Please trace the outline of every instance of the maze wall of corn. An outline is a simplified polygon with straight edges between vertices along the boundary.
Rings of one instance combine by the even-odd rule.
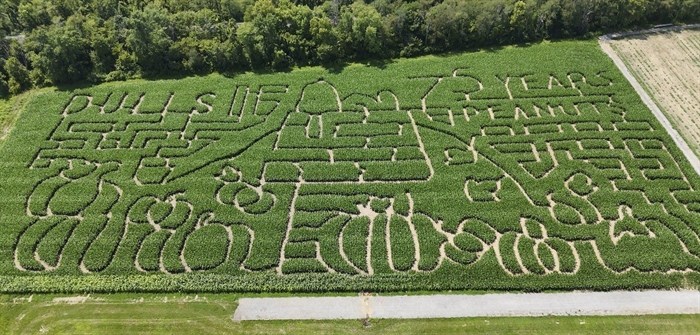
[[[696,287],[700,281],[700,180],[666,132],[594,41],[545,43],[533,46],[395,61],[381,66],[351,65],[339,69],[305,68],[277,74],[215,75],[189,79],[116,83],[44,94],[29,103],[0,152],[0,292],[157,291],[312,291],[516,290],[521,291],[589,289],[593,290]]]

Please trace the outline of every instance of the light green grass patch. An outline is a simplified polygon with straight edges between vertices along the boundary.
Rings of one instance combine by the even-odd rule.
[[[83,298],[47,295],[33,295],[31,303],[28,296],[0,296],[0,334],[34,334],[44,332],[51,334],[194,334],[269,334],[276,333],[299,334],[531,334],[666,334],[695,334],[700,332],[700,324],[696,315],[669,315],[582,317],[490,318],[435,319],[417,320],[374,320],[322,321],[249,321],[238,323],[232,321],[231,317],[236,307],[237,296],[217,294],[192,295],[166,294],[155,295],[145,294],[118,294],[114,295],[92,295],[83,302],[69,303]]]

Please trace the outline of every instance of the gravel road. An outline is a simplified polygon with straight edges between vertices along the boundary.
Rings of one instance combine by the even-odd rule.
[[[700,291],[616,291],[612,292],[531,293],[515,294],[451,295],[399,296],[384,296],[366,295],[343,297],[242,298],[233,317],[233,321],[260,320],[311,320],[334,319],[395,318],[440,318],[508,316],[581,315],[632,315],[655,314],[700,314]]]

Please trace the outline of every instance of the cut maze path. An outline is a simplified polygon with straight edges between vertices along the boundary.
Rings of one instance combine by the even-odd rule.
[[[662,127],[596,41],[568,41],[468,54],[400,60],[381,69],[355,64],[335,74],[320,68],[303,68],[286,73],[241,75],[102,85],[43,94],[31,102],[0,151],[0,204],[0,292],[98,291],[277,292],[369,292],[444,290],[527,291],[697,288],[700,281],[700,179],[678,148],[685,148],[671,127]]]

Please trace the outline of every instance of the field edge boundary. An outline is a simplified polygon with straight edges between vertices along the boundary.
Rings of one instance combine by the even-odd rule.
[[[698,175],[700,175],[700,160],[696,154],[690,148],[686,141],[674,127],[670,121],[657,105],[648,93],[644,89],[639,81],[634,77],[618,54],[614,50],[610,44],[611,35],[604,35],[599,38],[599,44],[602,50],[614,63],[633,87],[645,105],[650,109],[652,113],[665,129],[684,155]]]

